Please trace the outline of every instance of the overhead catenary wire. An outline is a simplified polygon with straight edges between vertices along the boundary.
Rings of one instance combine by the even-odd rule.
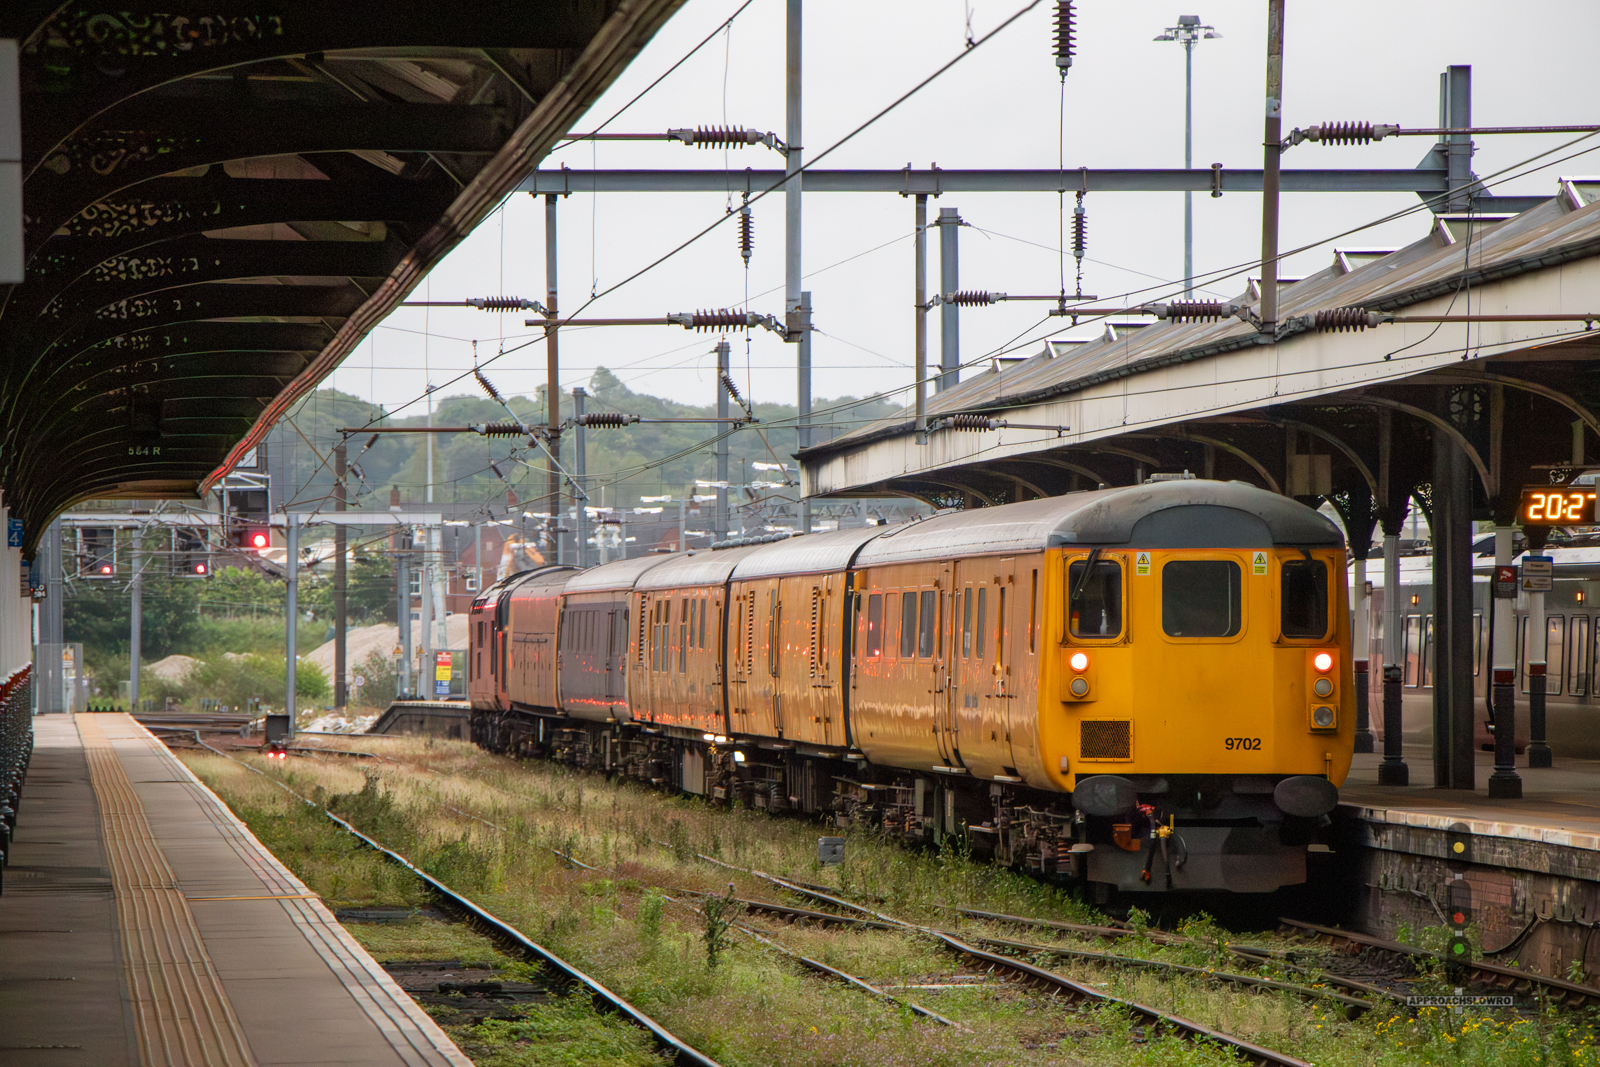
[[[1357,232],[1362,229],[1368,228],[1369,226],[1376,225],[1399,218],[1411,213],[1411,211],[1428,209],[1431,205],[1431,201],[1418,206],[1418,207],[1399,212],[1394,213],[1390,215],[1368,223],[1363,224],[1363,225],[1333,236],[1325,238],[1320,241],[1314,242],[1299,249],[1292,250],[1288,252],[1281,253],[1279,258],[1282,259],[1282,258],[1310,248],[1320,244],[1325,243],[1330,240],[1336,240],[1338,237],[1347,235],[1349,233]],[[1496,173],[1504,174],[1518,166],[1533,162],[1560,151],[1564,148],[1574,144],[1576,144],[1585,139],[1585,138],[1580,137],[1564,145],[1540,154],[1533,156],[1519,164],[1515,164],[1511,167],[1506,168]],[[663,262],[678,250],[674,250],[674,252],[669,252],[666,256],[662,257],[633,275],[623,281],[618,283],[618,285],[626,284],[628,281],[654,266],[659,265],[659,263]],[[1008,342],[1007,345],[999,349],[986,354],[978,360],[972,361],[975,363],[980,362],[985,359],[998,352],[1002,352],[1009,349],[1011,342]],[[888,390],[879,395],[884,397],[891,396],[904,391],[904,387],[900,387],[892,390]],[[1218,277],[1228,277],[1240,272],[1238,271],[1228,272],[1226,271],[1213,272]],[[1479,186],[1486,188],[1494,184],[1498,184],[1497,182],[1493,182],[1485,179],[1479,179]],[[1251,261],[1241,266],[1240,270],[1248,269],[1259,264],[1255,261]],[[1145,290],[1137,290],[1131,291],[1128,295],[1136,295],[1140,292],[1150,291],[1147,289]],[[1045,336],[1052,336],[1063,331],[1057,330]],[[1594,149],[1587,149],[1583,152],[1575,153],[1574,155],[1580,155],[1587,151],[1591,151]],[[934,77],[944,69],[947,69],[948,65],[947,63],[946,68],[941,68],[941,71],[935,73]],[[616,287],[615,286],[607,292],[614,291]],[[986,39],[994,34],[992,32],[990,35],[986,35]],[[874,119],[869,119],[867,125]],[[401,410],[406,405],[402,405],[402,408],[396,410]],[[1003,24],[1000,28],[1001,29],[1005,28]],[[813,165],[816,161],[815,159],[812,161]],[[693,239],[690,241],[685,243],[692,243]],[[866,124],[864,124],[863,127],[859,127],[858,129],[863,128]],[[881,117],[883,112],[879,112]],[[994,32],[999,32],[999,30],[995,30]],[[1158,287],[1149,287],[1153,289]],[[1030,9],[1033,5],[1029,5]],[[915,92],[914,88],[911,92]],[[1489,177],[1494,177],[1494,174]]]

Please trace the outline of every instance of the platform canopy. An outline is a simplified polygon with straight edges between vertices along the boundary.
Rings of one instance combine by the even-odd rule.
[[[1183,324],[1125,315],[1106,322],[1102,337],[1086,342],[1049,342],[1030,358],[996,361],[929,399],[927,444],[918,444],[911,419],[899,414],[800,452],[804,491],[818,497],[906,494],[943,506],[978,506],[1138,481],[1161,471],[1242,480],[1313,503],[1329,500],[1344,514],[1358,552],[1382,512],[1390,526],[1414,504],[1429,510],[1435,438],[1449,441],[1471,460],[1473,516],[1510,522],[1522,484],[1549,480],[1549,467],[1600,459],[1600,338],[1595,322],[1539,320],[1538,315],[1600,315],[1600,181],[1563,179],[1552,199],[1514,216],[1417,216],[1423,237],[1401,250],[1333,248],[1325,269],[1279,289],[1279,326],[1272,342],[1242,318]],[[1390,322],[1338,332],[1317,329],[1316,312],[1357,307],[1376,317],[1509,316],[1513,321]],[[940,427],[940,420],[957,414],[984,416],[1013,425],[977,431]],[[1229,303],[1256,310],[1260,296],[1254,280]]]
[[[82,498],[193,496],[259,440],[276,419],[316,385],[531,171],[683,0],[276,0],[251,6],[10,0],[0,6],[0,37],[20,41],[26,270],[23,284],[0,288],[1,491],[31,546],[50,517]]]

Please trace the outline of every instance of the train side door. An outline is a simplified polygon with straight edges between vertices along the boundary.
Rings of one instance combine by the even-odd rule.
[[[1011,680],[1009,675],[1015,594],[1012,559],[977,558],[959,563],[952,598],[952,704],[966,766],[982,777],[1011,774],[1010,727]]]
[[[617,705],[626,703],[626,661],[628,626],[628,616],[627,601],[612,602],[607,611],[607,630],[605,654],[605,697],[614,713]]]
[[[751,668],[751,637],[753,629],[751,618],[752,592],[748,586],[735,588],[730,604],[729,631],[726,636],[727,696],[731,729],[737,732],[749,732],[748,713],[748,698]]]
[[[822,744],[842,744],[843,731],[836,673],[833,662],[837,655],[840,620],[834,611],[839,598],[836,589],[837,577],[821,576],[812,580],[809,591],[808,679],[809,695],[808,706],[818,721],[817,737]]]
[[[909,592],[902,595],[902,617],[909,615],[917,621],[915,639],[902,638],[902,653],[908,651],[917,658],[920,670],[925,659],[930,674],[933,719],[939,754],[946,766],[963,767],[960,746],[960,724],[952,699],[954,691],[951,674],[952,659],[949,636],[950,626],[949,593],[953,579],[953,566],[948,563],[934,564],[927,584],[916,591],[916,602],[911,601]]]
[[[766,676],[763,687],[770,701],[771,736],[785,736],[784,710],[781,698],[781,681],[784,646],[783,634],[784,608],[779,579],[768,579],[764,592],[765,624],[765,635],[764,644]]]

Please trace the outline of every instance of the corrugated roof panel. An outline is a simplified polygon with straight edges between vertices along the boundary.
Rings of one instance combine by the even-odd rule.
[[[860,546],[897,527],[868,526],[794,537],[765,546],[741,561],[733,574],[737,580],[782,575],[842,570],[850,565]]]
[[[632,589],[641,575],[673,558],[673,555],[664,554],[614,562],[591,568],[574,577],[567,587],[569,593],[595,591]]]
[[[1568,180],[1561,195],[1493,226],[1474,232],[1470,244],[1454,241],[1448,228],[1438,224],[1421,239],[1386,256],[1344,256],[1340,262],[1280,291],[1280,319],[1345,306],[1377,306],[1387,299],[1447,283],[1460,276],[1464,264],[1473,271],[1504,265],[1512,269],[1520,261],[1600,238],[1600,193],[1585,185],[1582,196],[1568,192]],[[1253,327],[1237,318],[1208,323],[1160,323],[1113,340],[1098,337],[1050,360],[1034,358],[996,373],[987,371],[929,399],[928,414],[1000,408],[1041,392],[1070,391],[1076,383],[1152,359],[1222,342],[1243,342],[1255,333]],[[907,422],[903,412],[838,437],[821,448],[825,451]],[[1244,293],[1225,303],[1250,303]]]
[[[694,549],[687,552],[664,557],[667,562],[642,576],[635,587],[641,590],[652,590],[715,585],[724,583],[737,563],[765,546],[746,546],[738,548],[718,549]]]

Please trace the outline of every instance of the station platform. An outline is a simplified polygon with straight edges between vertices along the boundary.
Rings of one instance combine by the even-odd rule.
[[[12,858],[0,897],[0,1063],[84,1067],[287,1065],[360,1065],[364,1067],[470,1067],[470,1060],[334,919],[329,911],[154,737],[125,714],[36,716],[35,751],[23,791]]]
[[[1392,939],[1403,924],[1414,930],[1443,924],[1458,874],[1471,890],[1471,907],[1485,953],[1500,963],[1514,962],[1552,976],[1566,977],[1576,961],[1588,975],[1600,974],[1600,939],[1591,935],[1600,922],[1600,761],[1563,757],[1557,747],[1553,768],[1517,768],[1525,793],[1519,800],[1489,799],[1486,790],[1494,755],[1477,752],[1475,791],[1434,788],[1430,748],[1408,744],[1404,749],[1411,785],[1383,786],[1376,781],[1382,755],[1356,754],[1350,775],[1340,789],[1344,855],[1332,857],[1325,875],[1349,880],[1350,926]]]

